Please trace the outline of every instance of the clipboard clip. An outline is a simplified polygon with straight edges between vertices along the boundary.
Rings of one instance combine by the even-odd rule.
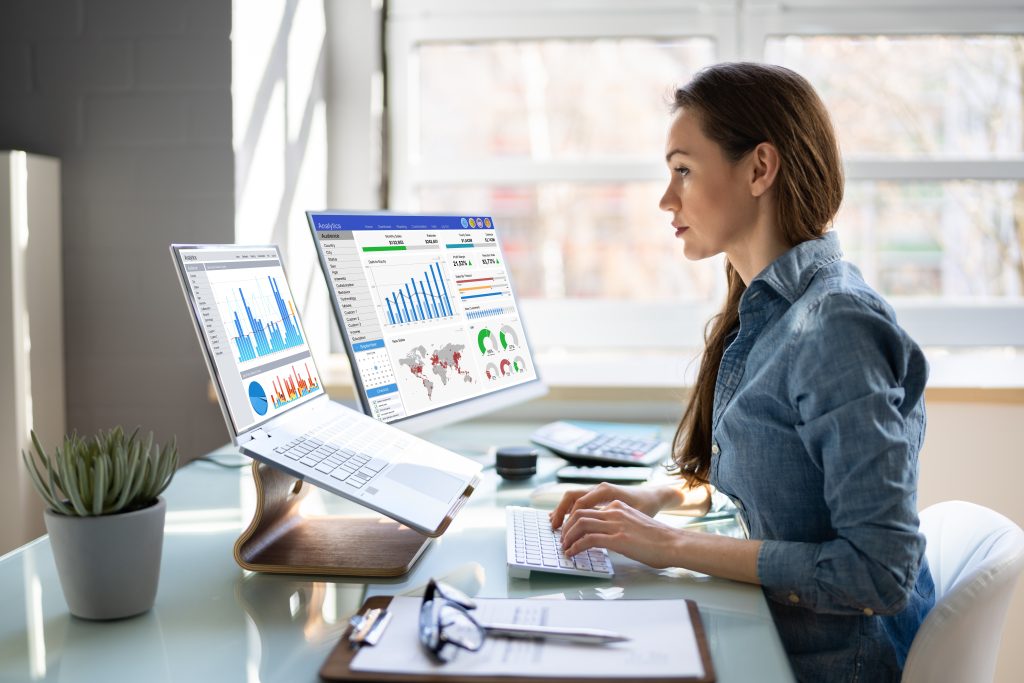
[[[390,622],[392,614],[382,608],[373,608],[362,614],[354,615],[349,622],[352,628],[348,639],[352,647],[357,647],[364,644],[372,646],[377,643]]]

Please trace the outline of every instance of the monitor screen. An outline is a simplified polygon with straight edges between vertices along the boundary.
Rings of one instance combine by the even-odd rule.
[[[324,395],[321,380],[306,341],[306,336],[276,247],[173,245],[172,250],[176,258],[183,285],[211,371],[217,382],[223,408],[237,434],[242,434],[297,406]]]
[[[493,221],[490,216],[436,216],[383,213],[363,214],[311,211],[308,217],[352,367],[363,411],[379,420],[407,427],[417,416],[445,416],[444,422],[471,416],[498,406],[495,402],[480,403],[479,399],[501,396],[503,404],[543,393]]]

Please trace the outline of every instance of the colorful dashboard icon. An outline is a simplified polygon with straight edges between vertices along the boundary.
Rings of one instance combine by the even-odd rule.
[[[484,220],[484,224],[486,228],[491,228],[492,226],[492,222],[490,218],[485,218]]]
[[[467,219],[463,217],[462,219],[461,217],[461,224],[463,228],[464,228],[468,227],[468,223]]]
[[[468,220],[469,226],[470,228],[474,228],[476,227],[475,220],[474,218],[469,218]]]

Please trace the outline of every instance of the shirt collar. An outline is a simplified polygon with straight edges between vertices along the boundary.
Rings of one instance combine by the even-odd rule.
[[[803,242],[793,247],[778,258],[753,279],[750,286],[759,281],[773,289],[792,304],[801,296],[818,270],[825,265],[839,260],[842,256],[838,238],[835,232],[829,231],[819,238]]]

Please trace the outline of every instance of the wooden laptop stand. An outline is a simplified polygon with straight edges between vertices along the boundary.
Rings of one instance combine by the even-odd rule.
[[[265,464],[253,461],[253,477],[257,494],[256,509],[250,525],[234,544],[234,557],[239,566],[252,571],[271,573],[347,576],[396,577],[407,573],[429,543],[429,538],[392,520],[380,516],[366,517],[335,516],[329,517],[303,517],[299,511],[299,505],[310,489],[301,481]]]

